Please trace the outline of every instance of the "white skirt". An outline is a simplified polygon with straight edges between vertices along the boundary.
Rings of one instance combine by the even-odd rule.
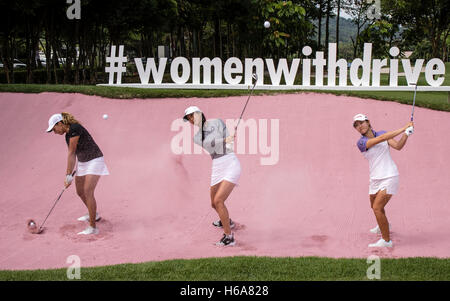
[[[104,157],[100,157],[86,162],[78,162],[76,176],[95,175],[109,175],[109,172],[106,165],[104,161]]]
[[[399,184],[399,176],[392,176],[394,177],[390,177],[382,179],[370,179],[369,190],[369,194],[376,194],[378,191],[386,189],[386,193],[389,194],[393,195],[397,192]]]
[[[219,183],[224,180],[237,184],[240,177],[241,172],[241,168],[240,163],[238,159],[234,153],[231,153],[212,160],[211,187]]]

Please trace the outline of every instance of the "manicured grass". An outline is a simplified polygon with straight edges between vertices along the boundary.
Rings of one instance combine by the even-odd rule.
[[[367,280],[367,270],[374,262],[368,264],[366,259],[338,259],[311,257],[289,258],[247,257],[227,257],[187,260],[174,260],[158,262],[150,262],[138,264],[127,264],[81,269],[81,280],[123,280],[178,281],[277,281],[344,280]],[[409,280],[413,281],[430,280],[450,280],[450,259],[424,258],[403,258],[401,259],[381,259],[380,269],[381,273],[381,280]],[[0,271],[0,280],[67,280],[66,269],[55,269],[51,270],[17,271]]]
[[[196,97],[223,97],[244,95],[248,95],[248,90],[195,90],[155,89],[91,86],[59,85],[13,84],[0,84],[0,92],[40,93],[45,92],[72,93],[79,93],[89,95],[95,95],[110,98],[126,99],[137,98],[173,98]],[[339,95],[345,95],[389,101],[393,101],[405,104],[412,104],[413,98],[413,92],[391,91],[305,91],[301,92],[285,91],[261,91],[255,90],[253,95],[267,95],[297,93],[325,93]],[[416,98],[416,106],[443,111],[450,111],[450,105],[447,99],[447,92],[418,92]]]
[[[84,85],[49,85],[27,84],[0,84],[0,92],[36,93],[48,92],[69,93],[79,93],[89,95],[96,95],[109,98],[127,99],[136,98],[173,98],[196,97],[224,97],[231,96],[248,95],[248,90],[197,90],[159,89],[132,88],[120,87],[112,87]],[[254,94],[272,94],[281,93],[278,91],[256,91],[255,89]]]

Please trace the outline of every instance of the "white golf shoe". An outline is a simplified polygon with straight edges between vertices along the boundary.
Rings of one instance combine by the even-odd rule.
[[[78,233],[78,235],[83,235],[98,234],[99,232],[100,231],[96,228],[94,228],[90,226],[88,227],[84,230]]]
[[[377,234],[381,234],[381,231],[378,225],[377,226],[371,229],[370,230],[371,233]],[[389,226],[389,231],[392,232],[392,228],[390,223]]]
[[[371,229],[370,230],[371,233],[377,234],[381,234],[381,231],[378,225],[377,226]]]
[[[78,219],[76,220],[85,222],[89,221],[90,217],[89,218],[89,214],[87,214],[83,216],[78,218]],[[99,221],[101,218],[97,212],[96,215],[96,221]]]
[[[383,239],[381,237],[381,239],[377,241],[377,242],[373,244],[369,244],[368,247],[393,247],[393,244],[391,240],[388,242],[387,242]]]
[[[212,223],[215,227],[222,228],[223,228],[223,226],[220,220],[218,220]],[[230,219],[230,227],[232,230],[235,226],[235,223]]]

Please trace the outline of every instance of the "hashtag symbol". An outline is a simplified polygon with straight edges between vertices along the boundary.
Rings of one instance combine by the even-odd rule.
[[[122,73],[127,71],[126,70],[126,66],[121,65],[127,61],[127,57],[123,55],[124,50],[124,46],[123,45],[119,45],[119,54],[116,58],[116,46],[112,44],[111,49],[111,56],[106,58],[106,62],[110,64],[110,66],[109,67],[105,67],[105,72],[110,74],[109,75],[109,83],[110,85],[114,83],[114,74],[118,73],[117,74],[117,79],[116,83],[121,84]]]

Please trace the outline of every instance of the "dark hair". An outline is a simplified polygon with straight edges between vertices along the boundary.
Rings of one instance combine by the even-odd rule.
[[[204,124],[206,121],[205,115],[202,113],[202,120],[201,131],[202,137],[201,142],[202,140],[202,145],[203,147],[204,136],[204,132],[203,130]]]

